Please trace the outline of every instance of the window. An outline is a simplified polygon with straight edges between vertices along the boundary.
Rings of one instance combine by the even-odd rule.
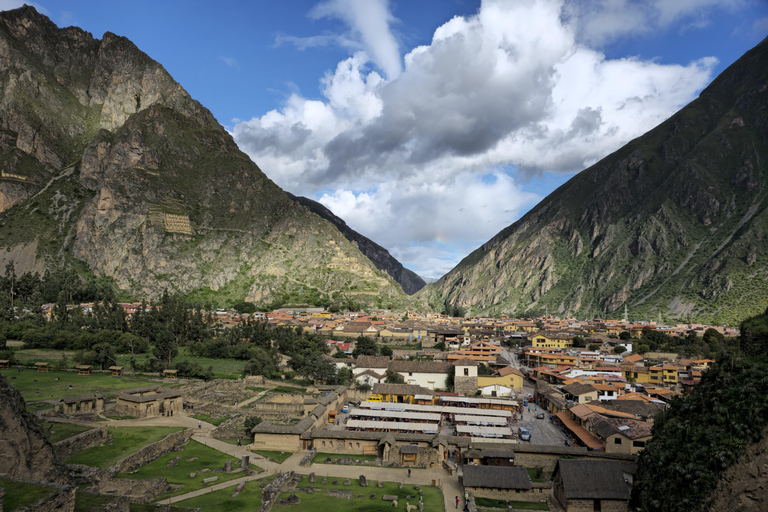
[[[645,442],[641,441],[633,441],[633,447],[642,448],[646,447],[645,446]]]
[[[414,374],[411,372],[410,371],[408,375],[411,376]]]
[[[464,368],[464,376],[468,376],[469,374],[469,370],[468,368]]]
[[[616,437],[614,440],[614,443],[620,445],[622,444],[622,439],[620,437]]]

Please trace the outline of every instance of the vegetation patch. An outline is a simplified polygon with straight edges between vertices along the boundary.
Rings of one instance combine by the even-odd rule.
[[[190,492],[219,483],[246,476],[244,471],[229,473],[214,471],[218,468],[223,468],[227,461],[232,461],[232,470],[240,468],[240,460],[204,445],[192,439],[181,451],[174,451],[133,472],[118,474],[116,478],[132,478],[136,479],[151,478],[166,478],[169,484],[180,486],[177,490],[162,494],[156,499],[159,501]],[[219,477],[215,483],[205,484],[202,480],[214,476]],[[258,472],[263,472],[263,469],[251,463],[251,469]],[[175,464],[170,462],[176,460]],[[194,473],[194,477],[189,476]]]
[[[54,495],[59,490],[54,486],[20,481],[16,481],[0,477],[0,487],[4,488],[5,494],[3,505],[5,510],[12,511],[33,505],[39,501]]]
[[[275,478],[272,476],[261,479],[247,482],[243,490],[234,498],[231,497],[235,490],[235,486],[211,492],[194,498],[190,498],[179,502],[180,506],[192,508],[199,508],[204,511],[225,510],[228,512],[242,512],[258,510],[261,506],[262,491],[260,487],[261,483],[269,483]],[[132,508],[130,512],[134,512]]]
[[[111,437],[109,441],[103,445],[86,449],[74,455],[64,462],[71,464],[82,464],[103,469],[110,467],[123,458],[152,443],[159,441],[171,434],[185,429],[177,427],[110,427],[107,432]]]
[[[95,427],[69,423],[45,423],[45,430],[51,442],[54,443],[93,429]]]
[[[281,464],[293,454],[293,452],[288,452],[269,450],[253,450],[253,452],[258,454],[270,460]]]
[[[406,502],[417,506],[419,494],[411,485],[405,485],[400,489],[400,483],[390,482],[383,482],[383,487],[379,488],[371,480],[368,487],[361,487],[357,479],[350,479],[351,485],[347,486],[342,484],[344,478],[328,478],[329,483],[325,484],[318,482],[310,484],[316,490],[312,494],[295,490],[281,493],[280,498],[286,498],[291,494],[295,494],[301,501],[300,508],[301,512],[323,512],[329,510],[337,512],[369,512],[373,510],[388,510],[392,508],[390,503],[382,500],[383,495],[398,495],[399,510],[404,510]],[[423,485],[419,487],[423,494],[424,512],[444,512],[445,508],[442,491],[435,487]],[[345,490],[352,491],[355,495],[350,499],[341,499],[324,494],[326,490]],[[308,478],[305,474],[295,487],[303,487],[309,484]],[[405,500],[408,495],[412,496],[410,503]],[[372,493],[376,494],[374,499],[369,498]],[[334,485],[332,480],[338,480],[338,484]],[[364,494],[363,498],[357,497]]]
[[[550,510],[546,503],[532,502],[498,500],[487,498],[475,498],[475,502],[478,507],[496,508],[506,510],[510,507],[513,509],[534,510],[542,510],[546,511]]]
[[[219,425],[228,419],[228,417],[214,417],[208,414],[197,414],[192,416],[192,418],[209,423],[215,426]]]

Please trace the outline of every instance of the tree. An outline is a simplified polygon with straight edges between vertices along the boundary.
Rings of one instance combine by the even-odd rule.
[[[380,352],[379,350],[380,355],[390,357],[393,355],[393,351],[390,347],[385,345],[381,347]]]
[[[243,314],[251,314],[257,311],[256,305],[250,302],[241,301],[234,304],[233,307],[238,313]]]
[[[619,334],[619,339],[623,340],[621,341],[626,341],[630,340],[632,336],[631,335],[628,331],[621,331]],[[643,332],[645,335],[645,330],[646,328],[650,329],[650,327],[646,326],[643,328]]]
[[[635,351],[639,354],[645,354],[645,353],[650,351],[650,347],[646,344],[640,344],[636,347]]]
[[[453,371],[450,371],[446,377],[445,383],[445,387],[448,391],[452,391],[454,390],[455,382],[455,376]]]
[[[574,336],[572,340],[572,344],[574,348],[582,348],[586,347],[584,338],[581,336]]]
[[[713,328],[708,328],[703,334],[702,338],[704,342],[710,344],[710,345],[714,344],[718,344],[722,343],[725,339],[724,335],[715,329]]]
[[[601,348],[601,346],[597,344],[590,344],[588,348],[589,348],[590,351],[599,351]]]
[[[488,376],[493,374],[494,372],[493,371],[490,367],[483,363],[479,363],[478,365],[478,369],[477,371],[478,375]]]
[[[336,380],[338,384],[345,385],[352,381],[354,377],[353,373],[351,369],[347,367],[342,367],[337,370],[336,375]]]
[[[374,356],[378,354],[378,348],[375,342],[372,338],[364,336],[357,337],[355,348],[353,352],[353,356],[356,357],[360,355],[367,355]]]
[[[618,346],[614,347],[613,352],[616,354],[621,354],[627,351],[626,347],[622,345],[616,345]]]
[[[166,328],[162,328],[154,336],[154,342],[153,355],[162,361],[168,367],[170,366],[173,359],[178,353],[178,346],[175,337],[171,331]]]
[[[405,383],[404,379],[400,374],[390,370],[386,370],[386,375],[385,382],[388,383]]]
[[[258,416],[249,416],[244,422],[244,426],[249,433],[250,435],[251,430],[262,422],[262,418]]]

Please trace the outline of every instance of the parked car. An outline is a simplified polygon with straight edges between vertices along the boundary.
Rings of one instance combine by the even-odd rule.
[[[540,411],[536,413],[536,418],[539,419],[543,419],[545,418],[545,414],[542,412]]]
[[[349,407],[345,405],[342,409],[342,413],[348,413],[349,411]]]
[[[524,427],[519,427],[519,433],[518,435],[521,440],[526,441],[530,441],[531,439],[531,435],[529,431]]]

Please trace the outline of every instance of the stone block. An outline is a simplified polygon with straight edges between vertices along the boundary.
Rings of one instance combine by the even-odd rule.
[[[384,495],[382,499],[385,501],[394,501],[398,499],[398,495]]]
[[[365,487],[369,486],[368,485],[366,477],[364,475],[360,475],[359,478],[359,482],[360,486]]]
[[[316,482],[316,474],[313,472],[312,471],[309,475],[309,482],[314,483]]]
[[[213,477],[204,478],[203,480],[203,483],[209,483],[216,482],[218,479],[217,475]]]
[[[189,476],[190,478],[194,478],[196,477],[196,473],[192,472],[192,474],[191,472]]]

